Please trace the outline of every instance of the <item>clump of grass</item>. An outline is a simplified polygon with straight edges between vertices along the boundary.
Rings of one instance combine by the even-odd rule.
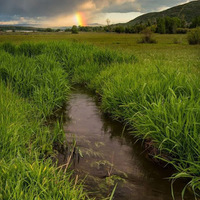
[[[69,92],[69,87],[67,77],[67,73],[62,68],[59,63],[54,60],[54,59],[43,56],[37,56],[37,58],[30,58],[23,55],[22,56],[18,55],[14,57],[6,53],[2,52],[0,56],[0,77],[7,85],[11,85],[13,90],[15,91],[23,97],[28,98],[34,101],[37,105],[39,110],[43,110],[45,116],[51,114],[52,110],[57,107],[61,106],[66,99],[66,97]]]
[[[67,197],[69,199],[87,199],[82,187],[81,184],[75,183],[71,177],[71,172],[64,173],[62,170],[58,170],[56,166],[52,162],[51,158],[46,157],[53,154],[53,150],[52,146],[55,141],[61,141],[59,138],[63,137],[64,133],[62,135],[59,128],[54,131],[50,131],[47,127],[43,126],[43,121],[40,116],[37,106],[21,98],[16,94],[14,93],[0,81],[0,121],[1,125],[0,130],[0,134],[1,140],[0,145],[1,149],[0,158],[0,172],[1,176],[0,183],[0,198],[3,199],[26,199],[24,200],[39,198],[48,200],[49,199],[63,199]]]
[[[56,168],[52,163],[50,159],[49,159],[44,162],[36,156],[35,160],[31,161],[24,158],[18,156],[18,158],[14,158],[8,163],[4,161],[1,161],[0,170],[1,175],[0,186],[1,186],[0,191],[0,197],[3,199],[22,199],[26,200],[31,199],[42,199],[46,200],[53,199],[74,199],[72,200],[88,199],[83,191],[83,187],[79,184],[75,185],[74,181],[71,177],[72,173],[69,172],[65,173],[61,170],[56,169]]]
[[[23,43],[19,45],[17,49],[17,52],[19,55],[23,55],[22,54],[26,56],[31,57],[36,56],[41,54],[45,46],[43,43],[37,43],[39,44],[35,43],[37,44],[33,43]]]
[[[15,44],[14,46],[12,43],[7,42],[2,44],[2,49],[7,52],[13,55],[15,54],[16,50]]]
[[[28,42],[20,44],[19,46],[15,46],[14,44],[7,42],[8,43],[3,43],[1,47],[3,50],[11,54],[12,55],[22,55],[30,57],[36,56],[42,54],[43,49],[44,51],[45,44],[43,43],[32,43]]]
[[[190,45],[200,44],[200,28],[196,28],[196,29],[190,31],[187,36],[188,42]]]

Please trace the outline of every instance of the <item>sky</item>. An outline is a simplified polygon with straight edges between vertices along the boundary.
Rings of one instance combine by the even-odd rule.
[[[145,13],[159,11],[169,8],[176,5],[181,4],[188,2],[193,0],[0,0],[0,25],[23,25],[41,27],[63,27],[75,25],[79,25],[83,26],[87,25],[96,24],[106,25],[107,23],[111,24],[127,22]]]

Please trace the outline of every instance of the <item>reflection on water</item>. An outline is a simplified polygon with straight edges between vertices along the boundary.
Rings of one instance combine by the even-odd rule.
[[[172,172],[168,169],[164,169],[158,166],[148,159],[144,150],[139,143],[134,144],[133,138],[130,138],[130,134],[123,130],[125,128],[119,123],[115,122],[101,113],[93,96],[80,89],[77,89],[72,92],[67,115],[71,118],[65,124],[64,128],[68,142],[71,143],[75,139],[78,147],[76,157],[72,166],[75,170],[75,173],[79,175],[79,178],[84,178],[86,175],[85,183],[89,191],[94,193],[90,196],[94,196],[98,199],[103,199],[111,193],[115,184],[118,183],[114,199],[119,200],[171,200],[170,181],[166,178],[170,176]],[[181,199],[181,190],[184,186],[183,183],[177,183],[174,187],[176,200]],[[59,161],[61,165],[66,162],[66,156],[60,156]],[[184,199],[190,200],[194,198],[190,196]]]

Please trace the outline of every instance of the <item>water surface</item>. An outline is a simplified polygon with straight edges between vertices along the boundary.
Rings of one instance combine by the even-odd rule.
[[[129,133],[125,130],[123,125],[110,119],[110,118],[103,115],[99,108],[95,97],[89,93],[79,88],[74,90],[72,93],[66,115],[70,118],[64,126],[68,143],[72,145],[74,139],[76,140],[76,144],[79,149],[76,149],[76,153],[73,157],[74,161],[71,167],[73,168],[80,179],[85,178],[85,183],[88,190],[92,192],[91,196],[97,199],[105,199],[112,191],[115,184],[118,183],[114,198],[117,200],[172,200],[170,180],[166,179],[172,174],[172,169],[164,169],[153,162],[149,159],[147,154],[142,147],[141,143],[136,143]],[[181,191],[184,186],[183,182],[174,184],[175,196],[177,200],[181,200]],[[59,160],[60,164],[67,162],[66,155],[59,156]],[[190,195],[185,198],[185,200],[190,200],[195,199]],[[78,151],[80,152],[81,158],[78,155]]]

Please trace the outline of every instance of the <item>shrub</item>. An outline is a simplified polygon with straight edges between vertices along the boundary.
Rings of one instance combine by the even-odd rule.
[[[188,31],[188,29],[186,28],[177,28],[176,33],[179,34],[186,34]]]
[[[43,31],[48,32],[53,32],[53,29],[49,28],[47,28]]]
[[[146,29],[142,31],[143,36],[142,36],[140,40],[138,40],[138,43],[157,43],[157,41],[151,36],[153,35],[151,30],[148,28],[146,28]]]
[[[117,26],[114,31],[117,33],[124,33],[125,31],[124,27],[122,26]]]
[[[200,44],[200,28],[196,28],[196,29],[190,31],[187,36],[188,43],[191,45]]]

